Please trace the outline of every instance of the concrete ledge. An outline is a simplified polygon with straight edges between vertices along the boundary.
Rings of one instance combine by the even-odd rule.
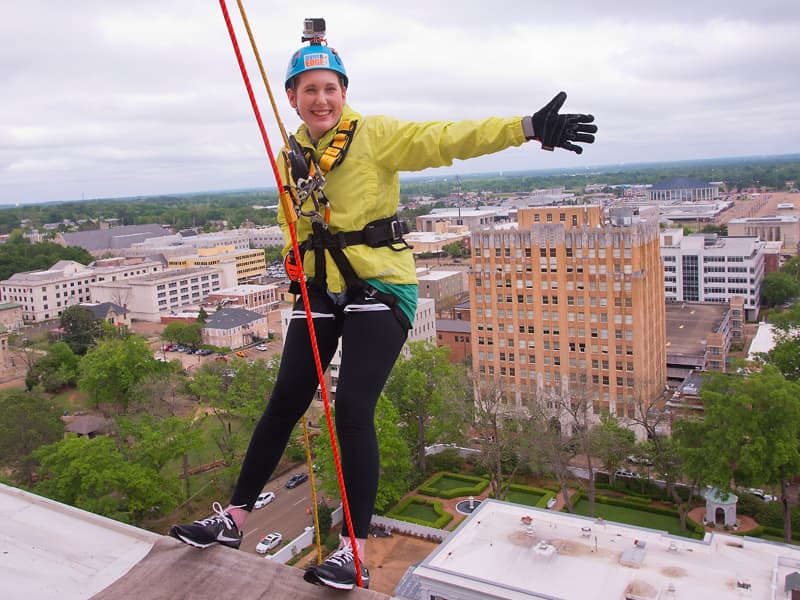
[[[136,600],[189,599],[195,600],[225,598],[291,598],[295,600],[341,598],[341,591],[310,584],[303,580],[301,569],[279,564],[262,557],[217,546],[202,550],[190,547],[169,537],[161,537],[146,556],[125,575],[94,596],[91,600],[110,600],[135,598]],[[359,599],[388,600],[389,596],[378,592],[361,589],[354,589],[346,594],[348,598]]]

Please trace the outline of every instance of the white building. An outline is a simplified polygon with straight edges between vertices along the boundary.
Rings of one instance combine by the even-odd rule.
[[[419,295],[422,298],[431,298],[441,305],[444,300],[451,300],[465,295],[469,292],[467,273],[462,270],[454,270],[419,268],[417,270]]]
[[[161,317],[190,306],[198,306],[213,292],[220,290],[223,286],[223,274],[220,268],[189,268],[191,269],[170,270],[126,280],[96,282],[92,287],[92,299],[96,302],[113,302],[127,309],[129,318],[159,323]]]
[[[756,237],[722,237],[700,234],[685,235],[681,229],[666,229],[661,232],[661,253],[664,265],[665,300],[676,302],[708,302],[728,304],[733,296],[743,296],[747,319],[756,319],[759,313],[761,284],[764,276],[764,244]]]
[[[271,226],[269,227],[261,227],[251,228],[246,230],[250,238],[251,247],[256,248],[260,248],[273,247],[277,246],[282,247],[286,244],[283,233],[279,226]]]
[[[209,295],[205,301],[206,305],[215,308],[219,306],[227,306],[241,308],[256,312],[265,315],[279,307],[278,285],[274,284],[265,285],[243,284],[233,287],[225,288]]]
[[[651,600],[754,598],[762,599],[789,598],[784,589],[800,566],[800,551],[797,547],[767,542],[755,538],[719,533],[706,533],[704,540],[695,540],[649,529],[492,500],[485,501],[423,561],[412,568],[396,588],[394,597],[412,600],[563,599],[600,600],[616,599]]]
[[[665,201],[686,201],[691,202],[715,200],[719,198],[719,184],[714,182],[706,182],[684,177],[675,177],[651,186],[646,192],[648,201],[664,202]]]
[[[781,241],[784,250],[790,255],[795,254],[800,246],[800,216],[793,214],[785,214],[777,216],[742,218],[733,219],[728,222],[728,235],[757,236],[763,241]]]
[[[447,209],[435,209],[429,214],[416,217],[416,229],[420,232],[432,232],[437,231],[441,226],[437,224],[444,222],[452,226],[465,226],[472,230],[490,226],[494,223],[499,211],[494,208],[449,208]]]
[[[99,282],[112,283],[122,283],[136,277],[157,273],[163,270],[163,264],[157,261],[141,260],[121,260],[99,261],[93,266],[85,266],[75,261],[61,260],[46,270],[17,273],[0,283],[0,297],[3,302],[14,302],[23,306],[23,321],[27,324],[57,319],[66,308],[75,304],[109,301],[124,305],[113,298],[95,299],[93,286]]]

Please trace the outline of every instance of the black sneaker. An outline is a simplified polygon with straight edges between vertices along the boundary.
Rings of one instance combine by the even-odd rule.
[[[349,590],[357,585],[357,577],[354,556],[350,546],[346,545],[336,551],[321,564],[308,567],[303,578],[308,582],[318,585],[323,585],[337,589]],[[369,572],[361,561],[361,577],[364,590],[369,587]]]
[[[187,525],[174,525],[170,531],[170,535],[189,545],[199,548],[205,548],[216,543],[232,548],[238,549],[241,543],[242,535],[229,513],[225,512],[217,501],[211,506],[216,514],[203,520],[199,520]]]

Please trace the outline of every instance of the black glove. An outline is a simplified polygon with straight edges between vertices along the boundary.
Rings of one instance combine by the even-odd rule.
[[[549,103],[531,116],[523,118],[523,130],[528,140],[535,139],[540,141],[543,149],[551,151],[557,146],[574,152],[578,154],[582,153],[583,148],[570,142],[593,143],[595,138],[593,134],[597,131],[597,126],[591,124],[594,120],[594,115],[576,114],[558,114],[559,109],[563,106],[567,96],[562,90]]]

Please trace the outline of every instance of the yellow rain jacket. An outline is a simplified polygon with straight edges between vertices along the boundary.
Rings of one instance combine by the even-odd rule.
[[[520,117],[459,121],[406,122],[385,116],[361,116],[345,104],[342,119],[357,120],[356,129],[343,162],[328,173],[324,193],[330,204],[329,230],[333,233],[362,230],[369,222],[396,215],[400,192],[398,171],[415,171],[452,164],[454,159],[466,159],[496,152],[525,142]],[[375,279],[390,284],[417,284],[414,258],[410,249],[397,251],[387,247],[370,247],[366,245],[351,245],[342,250],[360,279]],[[295,137],[303,148],[311,149],[317,162],[332,141],[336,127],[327,132],[315,147],[310,139],[305,125],[300,125]],[[326,252],[327,289],[335,293],[344,292],[346,284],[330,254]],[[300,217],[296,223],[298,243],[305,241],[312,232],[309,218]],[[286,242],[283,252],[284,257],[291,247],[291,236],[280,204],[278,217]],[[314,277],[314,252],[306,252],[303,266],[306,277]],[[303,211],[313,211],[313,203],[308,199],[303,206]],[[282,181],[287,181],[284,162],[280,161]]]

